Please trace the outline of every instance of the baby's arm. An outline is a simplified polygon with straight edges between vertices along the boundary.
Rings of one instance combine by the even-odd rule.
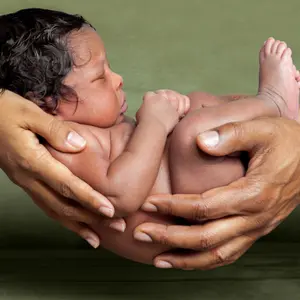
[[[145,95],[143,103],[137,114],[137,125],[124,149],[120,149],[120,140],[122,137],[118,129],[118,125],[108,130],[102,130],[100,134],[95,135],[96,130],[88,130],[86,126],[79,125],[78,131],[87,141],[87,148],[77,155],[59,154],[52,150],[52,154],[61,159],[75,174],[88,183],[95,189],[103,194],[111,201],[115,208],[116,212],[116,216],[125,216],[138,210],[151,190],[155,182],[159,169],[168,134],[172,131],[174,127],[178,122],[179,118],[185,111],[180,112],[168,98],[158,93],[149,93]],[[178,93],[178,97],[185,97],[180,95]],[[84,128],[84,132],[80,132]]]

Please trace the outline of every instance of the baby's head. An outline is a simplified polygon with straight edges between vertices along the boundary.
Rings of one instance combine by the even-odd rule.
[[[103,43],[100,37],[89,23],[80,16],[67,14],[62,12],[40,9],[25,9],[15,13],[0,16],[0,89],[6,89],[14,92],[34,102],[47,112],[54,114],[63,119],[89,125],[108,127],[120,122],[126,110],[127,106],[122,88],[123,82],[122,77],[112,71],[109,65]]]

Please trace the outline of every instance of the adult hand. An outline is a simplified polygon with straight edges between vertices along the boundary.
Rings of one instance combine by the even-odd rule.
[[[111,203],[103,196],[94,190],[87,184],[72,174],[65,166],[54,159],[42,144],[40,144],[36,134],[44,138],[54,148],[63,152],[78,152],[84,149],[86,142],[65,123],[42,111],[38,106],[6,90],[0,97],[0,134],[1,138],[0,155],[0,167],[14,183],[23,188],[32,198],[37,205],[50,217],[57,220],[66,227],[73,231],[86,240],[95,248],[99,246],[100,240],[96,233],[91,230],[88,225],[92,222],[97,222],[101,219],[100,214],[109,217],[114,216],[114,209]],[[115,224],[126,226],[123,219],[116,219],[110,223],[105,221],[108,226],[119,227]]]
[[[249,152],[250,160],[247,171],[245,176],[227,186],[213,189],[200,195],[161,195],[150,197],[143,207],[145,211],[165,213],[205,223],[189,226],[166,226],[158,224],[143,224],[136,228],[135,237],[139,240],[166,244],[174,248],[184,248],[194,250],[193,253],[185,254],[165,253],[155,258],[154,263],[157,267],[191,269],[189,268],[209,269],[228,264],[235,261],[259,238],[267,234],[271,231],[295,209],[299,202],[300,180],[300,126],[297,122],[279,118],[264,118],[241,123],[231,123],[200,135],[197,142],[200,148],[211,155],[220,156],[243,150]]]

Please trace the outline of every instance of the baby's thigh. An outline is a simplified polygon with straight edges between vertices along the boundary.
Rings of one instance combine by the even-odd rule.
[[[118,255],[126,258],[131,260],[147,264],[152,264],[155,257],[159,254],[166,251],[171,250],[168,246],[142,242],[136,241],[133,237],[133,233],[136,227],[141,224],[147,222],[157,223],[164,224],[175,224],[174,219],[169,217],[156,214],[145,213],[141,211],[139,211],[128,217],[127,216],[126,221],[127,226],[124,233],[120,233],[101,224],[95,224],[91,227],[98,233],[101,238],[101,246]]]
[[[187,114],[175,128],[170,139],[169,150],[169,161],[170,175],[173,193],[184,193],[188,194],[195,193],[201,193],[213,188],[226,185],[236,180],[244,175],[245,169],[239,157],[216,157],[210,156],[203,152],[197,147],[196,138],[198,134],[207,130],[221,125],[219,116],[222,115],[223,107],[216,105],[197,109]]]

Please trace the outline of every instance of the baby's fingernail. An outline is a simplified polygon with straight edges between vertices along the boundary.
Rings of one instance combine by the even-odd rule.
[[[72,132],[69,133],[67,137],[67,143],[71,145],[73,147],[77,149],[80,149],[85,146],[86,142],[86,140],[78,134],[77,133],[72,131]]]
[[[143,210],[147,212],[157,212],[158,210],[156,206],[150,203],[144,203],[142,206],[142,210]]]
[[[103,215],[111,218],[112,216],[113,218],[114,212],[111,208],[110,208],[103,206],[102,205],[99,209],[99,210]]]
[[[153,241],[151,237],[145,233],[141,232],[138,232],[134,233],[134,238],[139,241],[146,242],[151,242]]]
[[[90,236],[90,237],[85,238],[85,239],[92,247],[96,249],[97,248],[99,247],[99,243],[98,240],[93,237]]]
[[[123,232],[125,231],[126,227],[126,225],[124,221],[122,220],[114,220],[109,223],[109,227],[116,230],[116,231]]]
[[[168,269],[173,268],[173,266],[168,262],[160,260],[159,260],[155,262],[155,267],[159,268]]]
[[[204,132],[198,135],[198,137],[203,143],[209,147],[214,147],[218,145],[219,141],[219,136],[218,132],[214,131],[206,131],[208,132]]]

